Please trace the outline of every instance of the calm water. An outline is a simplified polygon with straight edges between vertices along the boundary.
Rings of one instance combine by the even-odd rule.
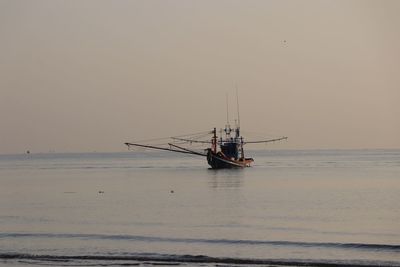
[[[7,266],[49,265],[53,266],[180,265],[184,266],[271,265],[296,266],[300,265],[325,266],[365,265],[400,266],[400,150],[376,150],[340,151],[327,150],[323,151],[268,151],[247,153],[255,158],[254,167],[241,170],[210,170],[203,158],[165,153],[150,153],[140,152],[109,154],[54,154],[0,155],[0,265]]]

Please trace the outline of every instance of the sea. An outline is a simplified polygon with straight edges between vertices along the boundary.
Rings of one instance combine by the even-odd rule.
[[[120,153],[38,154],[0,155],[0,266],[254,266],[400,266],[400,150],[264,150],[245,152],[256,160],[251,168],[216,170],[209,169],[205,158],[164,152],[135,151]]]

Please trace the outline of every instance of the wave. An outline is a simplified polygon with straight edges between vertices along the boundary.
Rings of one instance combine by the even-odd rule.
[[[380,251],[400,252],[400,245],[390,244],[357,243],[320,242],[310,242],[288,241],[260,240],[245,240],[223,239],[212,239],[190,238],[157,237],[153,236],[125,235],[115,235],[93,234],[80,234],[58,233],[0,233],[0,239],[5,238],[58,238],[62,239],[67,238],[93,240],[122,240],[131,241],[154,242],[183,243],[200,243],[211,244],[234,245],[259,245],[282,246],[312,247],[323,248],[352,249],[356,249]]]
[[[258,259],[238,258],[216,257],[211,257],[203,255],[177,255],[155,254],[148,254],[116,255],[45,255],[29,254],[7,253],[0,253],[0,259],[4,261],[11,260],[24,261],[29,264],[27,261],[34,261],[33,264],[37,264],[39,260],[42,264],[46,263],[57,262],[57,266],[61,262],[66,262],[65,266],[73,266],[79,263],[79,266],[88,266],[99,265],[103,266],[112,265],[137,265],[144,262],[147,265],[179,265],[183,263],[202,264],[224,264],[247,265],[263,265],[286,266],[310,266],[333,267],[364,267],[368,266],[399,267],[400,263],[396,262],[386,261],[334,260],[313,260],[291,259]]]

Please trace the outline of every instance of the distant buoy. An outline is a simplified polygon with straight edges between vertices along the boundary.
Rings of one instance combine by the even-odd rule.
[[[28,150],[27,149],[26,154],[30,154],[30,151]]]
[[[174,190],[171,190],[170,193],[174,193]]]

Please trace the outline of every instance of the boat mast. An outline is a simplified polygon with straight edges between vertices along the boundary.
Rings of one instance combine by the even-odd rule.
[[[236,90],[237,114],[237,120],[236,135],[236,139],[239,139],[240,137],[240,142],[241,158],[244,159],[244,151],[243,147],[244,141],[243,143],[243,138],[244,137],[240,136],[240,118],[239,105],[238,88],[237,83],[236,85]]]
[[[226,125],[228,126],[229,124],[229,114],[228,99],[228,93],[226,93],[226,109],[227,123]]]
[[[212,145],[212,149],[214,153],[217,153],[217,141],[216,128],[214,128],[213,131]]]
[[[238,91],[238,87],[236,83],[236,92],[237,108],[237,123],[238,133],[238,137],[240,134],[240,117],[239,106]]]
[[[231,132],[232,129],[231,129],[229,121],[229,112],[228,97],[228,93],[226,93],[226,106],[227,120],[226,125],[224,130],[226,135],[226,140],[229,140]]]

